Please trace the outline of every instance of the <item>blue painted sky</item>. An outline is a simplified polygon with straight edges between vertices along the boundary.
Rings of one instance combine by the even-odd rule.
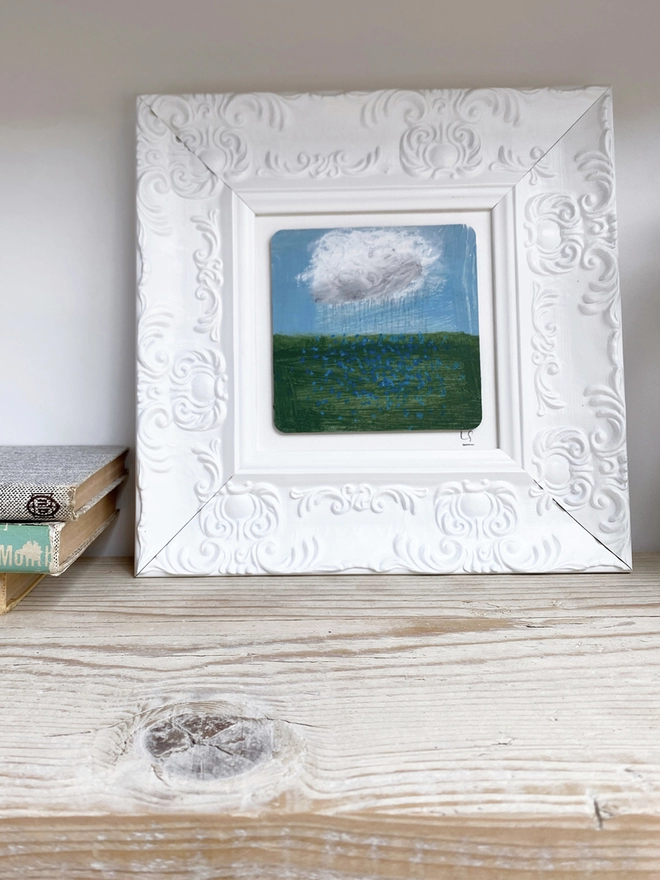
[[[478,335],[478,319],[475,233],[471,227],[457,224],[436,226],[376,227],[329,229],[280,230],[271,238],[271,277],[273,332],[282,334],[333,333],[340,334],[457,331]]]

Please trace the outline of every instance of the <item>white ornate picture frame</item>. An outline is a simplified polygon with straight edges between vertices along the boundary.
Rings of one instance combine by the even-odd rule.
[[[605,87],[579,89],[408,91],[339,94],[142,96],[138,102],[138,513],[136,574],[179,575],[390,572],[399,573],[621,571],[631,566],[610,95]],[[268,241],[277,228],[448,223],[458,216],[477,229],[484,421],[475,432],[329,435],[279,435],[272,426]]]

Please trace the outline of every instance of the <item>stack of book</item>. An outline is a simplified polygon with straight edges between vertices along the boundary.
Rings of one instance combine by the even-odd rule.
[[[118,515],[116,504],[119,487],[126,477],[126,462],[127,448],[118,446],[36,446],[22,447],[0,446],[0,614],[8,612],[46,575],[58,575],[67,569]]]

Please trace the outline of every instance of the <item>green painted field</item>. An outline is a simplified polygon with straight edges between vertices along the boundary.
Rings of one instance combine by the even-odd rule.
[[[419,430],[464,430],[476,428],[481,421],[481,393],[478,337],[460,333],[433,333],[412,335],[298,336],[273,335],[274,394],[274,416],[276,429],[288,433],[349,432]]]

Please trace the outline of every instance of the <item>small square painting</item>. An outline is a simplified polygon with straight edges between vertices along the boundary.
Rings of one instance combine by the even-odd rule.
[[[287,433],[415,431],[457,431],[473,429],[482,421],[475,232],[469,225],[453,225],[280,230],[271,238],[271,290],[272,294],[274,423],[277,430]]]

